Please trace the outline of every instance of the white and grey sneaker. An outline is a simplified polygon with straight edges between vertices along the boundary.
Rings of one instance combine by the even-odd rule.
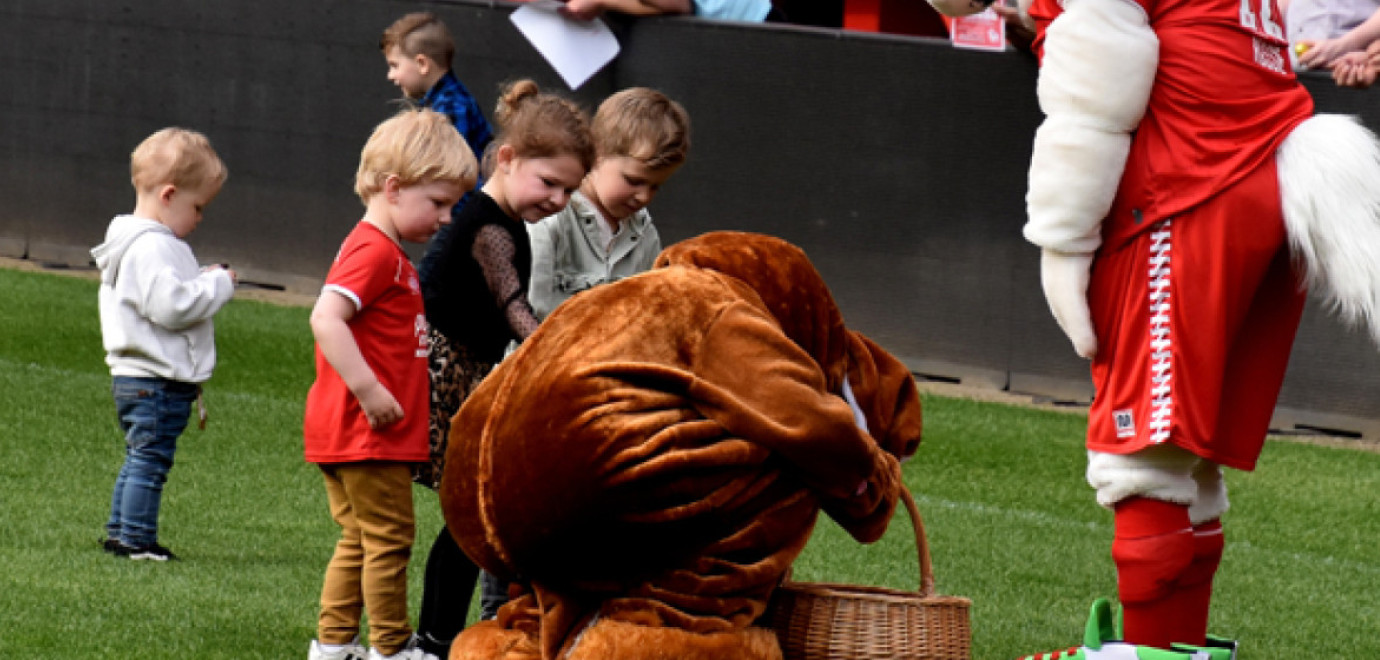
[[[309,660],[366,660],[368,655],[364,647],[358,644],[358,637],[350,643],[339,647],[330,648],[334,645],[321,645],[318,640],[313,640],[310,645],[309,652]]]
[[[442,660],[437,656],[424,650],[421,645],[421,641],[418,636],[414,634],[405,647],[394,654],[385,656],[379,652],[377,648],[370,648],[367,660]]]

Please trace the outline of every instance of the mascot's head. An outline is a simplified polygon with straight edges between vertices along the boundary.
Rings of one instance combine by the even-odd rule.
[[[831,391],[840,391],[847,366],[847,338],[842,316],[823,279],[801,249],[781,239],[765,235],[740,232],[712,232],[671,245],[658,256],[654,267],[680,266],[714,271],[737,279],[755,292],[777,320],[785,334],[814,358],[824,372]]]
[[[824,372],[831,392],[839,393],[847,376],[873,436],[884,450],[902,459],[915,452],[920,440],[921,420],[918,392],[910,371],[903,363],[860,334],[846,329],[842,316],[823,279],[801,249],[781,239],[765,235],[740,232],[712,232],[671,245],[658,256],[655,267],[677,266],[710,270],[735,278],[756,293],[782,327],[783,332],[814,358]]]

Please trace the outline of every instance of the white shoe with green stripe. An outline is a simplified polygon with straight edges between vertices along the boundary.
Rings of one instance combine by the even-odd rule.
[[[1178,644],[1169,649],[1130,644],[1120,640],[1110,602],[1104,598],[1099,598],[1092,604],[1082,646],[1068,648],[1064,650],[1025,656],[1018,660],[1236,660],[1236,645],[1234,641],[1210,637],[1207,644],[1202,647]]]

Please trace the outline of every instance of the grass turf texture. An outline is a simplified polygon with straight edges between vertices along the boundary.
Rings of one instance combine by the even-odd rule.
[[[100,342],[93,281],[0,269],[6,308],[0,316],[0,644],[0,656],[28,658],[302,658],[314,630],[320,579],[336,537],[318,472],[301,460],[300,424],[304,397],[313,375],[307,309],[236,300],[216,318],[221,363],[206,390],[211,417],[206,431],[191,428],[182,438],[164,498],[160,536],[184,561],[165,564],[116,560],[97,548],[123,446],[115,422]],[[1092,598],[1116,592],[1110,558],[1111,514],[1095,506],[1082,478],[1082,416],[926,395],[926,441],[904,471],[928,526],[940,591],[973,598],[974,657],[995,660],[1075,644]],[[1226,518],[1228,541],[1211,629],[1244,640],[1243,660],[1294,657],[1380,657],[1380,609],[1371,590],[1380,580],[1380,563],[1371,547],[1380,534],[1380,455],[1355,450],[1272,441],[1257,474],[1228,473],[1234,508]],[[825,519],[795,569],[795,579],[912,588],[918,580],[910,531],[900,515],[880,544],[861,548]],[[410,578],[415,621],[424,559],[441,521],[434,494],[416,490],[418,537]]]

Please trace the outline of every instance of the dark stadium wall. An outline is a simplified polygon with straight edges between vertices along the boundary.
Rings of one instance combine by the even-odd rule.
[[[1021,240],[1024,186],[1031,139],[1041,117],[1034,97],[1035,62],[1027,54],[957,51],[943,41],[803,27],[724,24],[680,17],[611,21],[623,49],[616,61],[571,95],[591,108],[609,92],[635,85],[655,86],[686,105],[694,126],[693,153],[651,208],[666,243],[715,229],[758,230],[801,244],[824,273],[852,325],[870,334],[922,375],[1076,401],[1091,397],[1085,363],[1075,357],[1046,309],[1038,281],[1038,250]],[[304,292],[317,288],[340,241],[362,212],[351,188],[359,150],[374,125],[397,109],[377,43],[381,30],[403,12],[435,10],[456,34],[455,72],[489,111],[503,81],[526,76],[559,91],[567,88],[507,20],[516,3],[353,0],[290,3],[249,0],[197,3],[170,0],[54,1],[0,7],[0,150],[0,255],[84,267],[110,216],[132,209],[127,154],[147,133],[172,124],[207,132],[232,171],[227,185],[190,241],[202,260],[232,262],[245,280]],[[1312,304],[1304,321],[1276,419],[1279,427],[1315,426],[1380,438],[1380,356],[1365,340]],[[1380,127],[1380,92],[1337,89],[1323,74],[1304,75],[1321,111],[1359,114],[1370,127]]]

